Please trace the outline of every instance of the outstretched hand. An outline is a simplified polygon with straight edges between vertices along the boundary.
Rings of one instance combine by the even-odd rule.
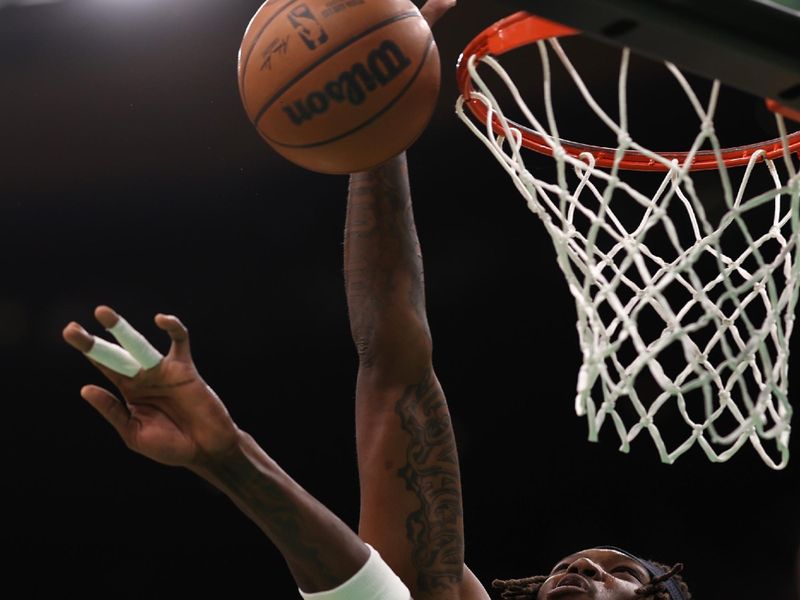
[[[163,464],[199,469],[222,456],[236,445],[240,433],[220,399],[198,374],[191,356],[188,331],[176,316],[157,314],[155,324],[171,337],[171,346],[167,355],[163,357],[109,307],[98,306],[94,314],[100,324],[113,332],[124,348],[119,347],[91,335],[78,323],[72,321],[63,331],[64,340],[85,355],[120,390],[121,399],[105,388],[94,385],[83,386],[81,396],[90,404],[113,426],[130,449]]]

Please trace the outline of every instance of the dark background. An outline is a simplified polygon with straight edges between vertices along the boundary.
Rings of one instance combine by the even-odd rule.
[[[12,558],[2,564],[5,587],[23,586],[19,597],[185,598],[294,598],[294,585],[277,551],[227,499],[186,472],[157,465],[129,452],[78,394],[81,385],[104,381],[59,335],[73,318],[99,334],[91,309],[108,303],[163,348],[164,340],[151,321],[155,312],[174,312],[190,327],[199,371],[225,401],[235,419],[300,483],[354,527],[358,504],[352,407],[357,359],[349,335],[341,269],[346,177],[314,174],[287,163],[262,142],[245,116],[236,87],[236,55],[244,28],[260,2],[247,0],[75,0],[50,5],[0,8],[0,343],[3,411],[0,539]],[[437,28],[443,71],[442,93],[431,125],[409,153],[418,228],[425,256],[429,317],[435,341],[435,363],[453,414],[462,465],[468,563],[482,581],[544,573],[564,554],[597,544],[615,544],[665,562],[683,561],[696,599],[796,599],[794,576],[798,534],[797,457],[781,473],[768,470],[748,445],[726,464],[711,465],[697,448],[669,467],[659,462],[650,439],[638,438],[630,455],[621,454],[610,428],[596,445],[586,441],[585,420],[575,417],[572,404],[579,359],[573,304],[544,231],[494,161],[454,116],[454,65],[463,46],[484,27],[510,11],[510,3],[464,0]],[[534,156],[533,165],[546,170],[550,162]]]

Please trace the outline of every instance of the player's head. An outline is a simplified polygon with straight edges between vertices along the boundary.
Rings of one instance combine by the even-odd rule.
[[[502,590],[502,598],[510,600],[577,600],[587,598],[598,600],[690,600],[691,595],[684,581],[678,574],[683,569],[680,563],[672,567],[639,558],[624,550],[609,546],[602,546],[576,552],[562,559],[554,567],[549,575],[536,576],[517,580],[494,580],[493,587]]]

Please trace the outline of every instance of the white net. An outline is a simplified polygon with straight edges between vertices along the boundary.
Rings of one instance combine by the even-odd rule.
[[[486,124],[476,123],[465,111],[465,98],[457,102],[457,114],[491,151],[550,235],[577,309],[577,326],[583,359],[577,382],[576,413],[588,419],[589,439],[595,441],[603,424],[612,422],[624,452],[643,430],[651,435],[662,461],[670,463],[697,443],[712,462],[726,461],[748,440],[768,466],[779,470],[788,464],[791,408],[788,397],[789,349],[797,299],[800,180],[782,117],[776,116],[783,151],[779,160],[770,160],[759,150],[743,168],[726,168],[713,122],[721,84],[713,81],[708,102],[702,103],[683,74],[672,64],[664,63],[684,91],[701,125],[685,161],[671,160],[638,144],[629,134],[626,98],[630,51],[623,50],[618,87],[618,120],[614,120],[597,103],[556,39],[537,42],[542,65],[543,117],[535,116],[507,72],[494,57],[470,58],[467,66],[474,90],[469,101],[481,103],[487,112]],[[618,139],[611,168],[599,168],[592,153],[568,154],[559,135],[551,93],[551,52],[559,58],[587,105]],[[725,204],[716,216],[709,216],[689,167],[703,151],[716,157],[715,193]],[[642,192],[641,177],[632,183],[619,165],[631,150],[663,166],[650,193]],[[554,160],[550,182],[543,178],[544,169],[526,169],[522,133],[526,128],[542,138]],[[525,120],[525,127],[508,118],[481,73],[489,73]],[[502,125],[500,134],[491,126],[493,120]]]

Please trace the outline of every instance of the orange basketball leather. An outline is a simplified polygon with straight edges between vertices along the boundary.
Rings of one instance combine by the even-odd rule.
[[[424,130],[434,110],[440,86],[440,67],[438,51],[429,28],[418,9],[408,0],[269,0],[258,11],[247,28],[241,46],[238,66],[240,91],[247,114],[263,138],[281,155],[303,167],[323,173],[345,173],[364,170],[382,163],[410,146]]]

